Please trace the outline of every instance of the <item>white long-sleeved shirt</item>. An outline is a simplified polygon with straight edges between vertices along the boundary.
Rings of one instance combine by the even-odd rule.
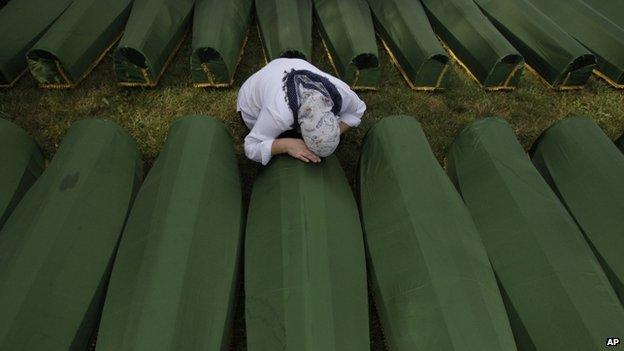
[[[244,142],[245,153],[248,158],[266,165],[272,157],[271,150],[274,140],[285,131],[291,130],[294,122],[294,116],[288,105],[283,88],[283,80],[285,73],[293,70],[307,70],[328,78],[336,87],[342,98],[342,107],[338,115],[339,121],[353,127],[358,126],[367,106],[347,84],[335,77],[323,72],[305,60],[281,58],[274,60],[250,77],[242,86],[239,91],[237,101],[237,109],[250,131]]]

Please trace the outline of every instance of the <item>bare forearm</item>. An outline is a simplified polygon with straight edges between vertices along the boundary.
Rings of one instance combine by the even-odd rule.
[[[302,139],[287,138],[275,139],[272,145],[271,150],[272,155],[284,154],[288,154],[293,157],[301,160],[305,162],[319,162],[322,160],[318,156],[309,150],[305,144]]]
[[[271,148],[271,154],[274,155],[283,154],[288,152],[288,148],[289,138],[281,138],[274,140],[274,141]]]

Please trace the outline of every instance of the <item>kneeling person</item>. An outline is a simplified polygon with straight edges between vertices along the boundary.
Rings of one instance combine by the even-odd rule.
[[[272,61],[266,66],[251,76],[242,86],[238,94],[237,109],[250,131],[246,137],[244,145],[246,157],[266,165],[273,155],[286,153],[305,162],[320,162],[322,157],[327,157],[334,152],[340,141],[340,135],[352,127],[358,126],[367,106],[351,89],[346,83],[320,70],[304,60],[281,58]]]

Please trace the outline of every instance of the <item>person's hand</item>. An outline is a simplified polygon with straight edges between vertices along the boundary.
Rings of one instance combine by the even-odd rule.
[[[303,140],[299,139],[285,139],[289,141],[287,141],[286,152],[292,157],[296,158],[305,162],[312,162],[316,163],[321,162],[321,158],[311,151],[309,149],[305,144]]]
[[[312,162],[316,163],[321,162],[321,158],[315,154],[305,145],[304,141],[300,139],[290,138],[284,138],[282,139],[276,139],[273,144],[272,152],[273,154],[286,153],[295,158],[307,163]]]

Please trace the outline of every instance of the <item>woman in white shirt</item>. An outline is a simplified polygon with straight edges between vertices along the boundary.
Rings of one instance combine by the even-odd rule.
[[[282,58],[274,60],[253,75],[244,83],[239,92],[237,102],[237,109],[250,131],[245,140],[245,153],[248,158],[266,165],[273,155],[286,153],[305,162],[320,162],[321,158],[328,156],[334,152],[340,140],[340,135],[352,127],[358,126],[367,106],[350,88],[346,83],[316,68],[305,60]]]

